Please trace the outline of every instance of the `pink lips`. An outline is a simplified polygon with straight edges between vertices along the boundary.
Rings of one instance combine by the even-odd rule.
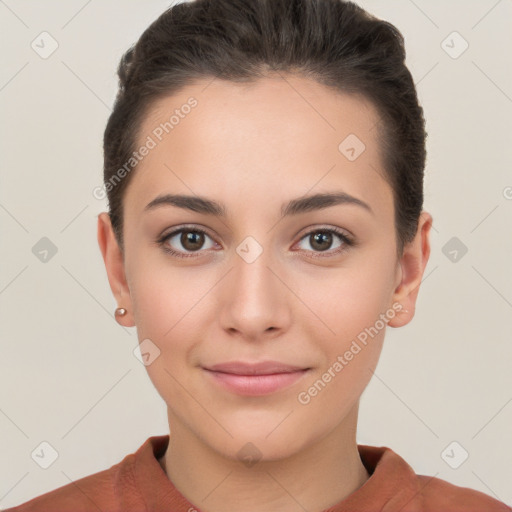
[[[272,361],[266,361],[252,364],[240,362],[231,362],[219,364],[203,368],[213,379],[213,380],[227,389],[238,394],[249,396],[256,396],[268,394],[284,388],[294,383],[301,378],[308,372],[309,368],[294,366]]]

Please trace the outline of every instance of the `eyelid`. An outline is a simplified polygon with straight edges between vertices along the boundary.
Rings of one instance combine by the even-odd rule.
[[[158,238],[159,240],[168,238],[172,235],[176,235],[178,233],[182,231],[196,231],[206,233],[211,239],[216,238],[211,234],[209,229],[199,224],[185,224],[183,225],[176,226],[169,230],[170,231],[165,230]]]
[[[334,232],[339,235],[342,235],[348,239],[353,240],[355,236],[351,232],[346,229],[337,226],[326,224],[323,225],[319,224],[312,224],[300,230],[298,236],[300,235],[300,240],[302,240],[305,236],[314,232],[326,231],[330,231]]]

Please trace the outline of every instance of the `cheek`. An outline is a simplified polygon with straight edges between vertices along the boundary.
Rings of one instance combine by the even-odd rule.
[[[387,310],[392,290],[390,274],[390,269],[370,265],[349,269],[345,269],[329,280],[321,288],[315,288],[319,281],[315,281],[314,293],[309,293],[312,308],[330,329],[329,336],[333,342],[337,340],[341,343],[356,336],[359,332],[372,325],[379,319],[379,315]]]
[[[175,336],[175,332],[181,330],[183,326],[194,320],[200,309],[199,301],[204,293],[204,281],[201,286],[201,277],[196,275],[191,279],[189,270],[174,268],[165,264],[161,257],[151,259],[141,254],[138,264],[131,269],[132,281],[130,291],[137,329],[140,335],[146,338],[153,338],[161,343]]]
[[[339,271],[336,277],[326,282],[319,288],[314,287],[315,293],[310,295],[312,307],[329,330],[325,329],[319,322],[309,322],[310,336],[324,355],[322,367],[316,377],[316,387],[310,391],[318,394],[318,400],[314,398],[320,408],[329,402],[336,402],[355,399],[360,395],[372,377],[372,372],[377,365],[385,335],[387,322],[393,318],[395,311],[391,308],[389,302],[392,290],[393,267],[394,263],[392,250],[388,259],[376,250],[373,254],[369,251],[352,266]],[[315,330],[314,324],[323,331]],[[320,331],[328,334],[319,336]]]
[[[138,338],[143,352],[143,344],[150,340],[149,346],[159,355],[145,368],[153,384],[165,403],[187,409],[191,405],[184,399],[182,385],[190,386],[187,380],[189,369],[187,363],[188,354],[195,342],[194,327],[197,323],[197,316],[200,312],[201,305],[198,301],[202,294],[187,285],[176,271],[161,271],[148,265],[140,269],[133,284],[132,299]]]
[[[302,394],[297,397],[297,402],[314,418],[329,411],[329,423],[333,425],[338,424],[358,400],[370,381],[378,362],[383,345],[387,322],[393,317],[383,305],[383,301],[378,299],[373,288],[373,293],[347,286],[343,290],[351,294],[344,300],[330,301],[323,297],[325,302],[330,308],[324,317],[329,325],[336,333],[328,336],[311,335],[322,355],[323,363],[301,389]],[[374,281],[373,286],[378,285]]]
[[[205,331],[201,326],[207,325],[215,320],[215,312],[211,306],[211,296],[206,293],[215,284],[206,279],[206,275],[201,276],[199,270],[172,268],[161,263],[151,264],[146,260],[145,265],[137,269],[131,292],[138,338],[141,343],[148,339],[156,346],[160,356],[146,368],[151,379],[160,392],[175,394],[179,389],[178,381],[184,383],[188,378],[194,348],[200,344]],[[172,375],[178,380],[174,382]]]
[[[373,281],[369,286],[358,289],[354,286],[342,287],[346,295],[340,297],[336,300],[326,301],[330,308],[325,316],[326,320],[334,333],[329,337],[316,337],[326,358],[324,371],[329,372],[325,377],[325,382],[334,382],[333,387],[341,386],[347,391],[346,385],[341,382],[347,379],[352,390],[356,381],[365,385],[372,374],[368,371],[376,366],[382,346],[385,334],[387,322],[391,319],[391,315],[386,316],[385,295],[380,296],[376,292],[377,283]]]

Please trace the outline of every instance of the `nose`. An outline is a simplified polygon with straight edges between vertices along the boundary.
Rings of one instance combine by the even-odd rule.
[[[285,283],[287,277],[278,275],[286,273],[269,255],[270,251],[263,251],[254,258],[254,253],[249,257],[239,248],[233,259],[233,267],[221,284],[218,297],[220,304],[220,319],[223,329],[242,338],[252,341],[257,341],[270,337],[274,337],[288,328],[291,318],[291,303],[293,295]]]

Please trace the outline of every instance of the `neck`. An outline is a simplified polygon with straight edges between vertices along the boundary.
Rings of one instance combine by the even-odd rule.
[[[358,408],[357,403],[342,423],[326,436],[315,443],[285,459],[267,461],[263,460],[247,468],[237,460],[227,458],[202,442],[176,418],[172,418],[172,426],[169,444],[165,454],[159,461],[163,469],[178,491],[189,501],[201,509],[210,512],[236,511],[241,512],[319,512],[334,506],[362,486],[370,477],[360,458],[355,437]]]

